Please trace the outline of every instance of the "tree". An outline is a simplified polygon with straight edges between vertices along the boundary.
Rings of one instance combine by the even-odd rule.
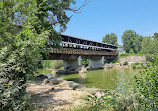
[[[105,35],[107,36],[103,37],[102,42],[105,43],[111,44],[114,45],[118,45],[117,40],[117,35],[114,33],[110,33],[112,34],[107,34]]]
[[[141,53],[146,54],[152,54],[153,53],[152,49],[151,45],[152,47],[152,41],[151,37],[143,37],[142,46],[142,48]]]
[[[133,53],[136,53],[140,51],[141,49],[142,36],[138,35],[135,31],[131,30],[127,30],[123,33],[122,37],[123,47],[126,52],[129,53],[131,49],[135,52]]]
[[[156,39],[152,39],[152,37],[148,36],[150,37],[143,37],[142,46],[141,54],[142,53],[143,54],[153,54],[158,53],[158,47],[157,43],[158,45],[158,40]]]
[[[45,43],[51,40],[56,47],[60,42],[60,37],[58,32],[53,28],[58,24],[61,31],[66,30],[66,25],[72,16],[68,17],[66,11],[71,11],[76,14],[79,11],[70,7],[75,4],[75,0],[0,0],[0,78],[0,104],[1,110],[24,110],[23,108],[27,102],[23,100],[25,100],[25,93],[26,95],[25,89],[26,89],[25,85],[28,75],[34,74],[37,68],[39,62],[41,61],[42,57],[41,53],[42,53],[46,46]]]
[[[158,33],[156,32],[155,31],[153,38],[156,40],[158,40]]]

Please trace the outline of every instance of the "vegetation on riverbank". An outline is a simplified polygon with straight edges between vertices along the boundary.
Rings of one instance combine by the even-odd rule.
[[[157,73],[158,67],[158,57],[155,57],[152,63],[148,63],[147,65],[142,68],[146,69],[140,72],[141,75],[139,76],[135,76],[135,83],[137,83],[133,86],[137,86],[131,89],[130,87],[129,91],[121,92],[121,93],[116,90],[117,91],[105,91],[104,93],[100,93],[99,95],[96,93],[93,94],[88,96],[87,101],[88,99],[88,103],[87,106],[85,106],[78,109],[80,110],[91,111],[102,111],[111,109],[115,111],[121,110],[122,111],[131,111],[148,110],[157,111],[158,109],[158,103],[157,99],[158,93],[158,71]],[[74,109],[77,111],[79,111],[78,110]]]
[[[55,69],[61,69],[63,66],[63,61],[61,60],[45,60],[41,61],[41,66],[40,64],[41,68],[52,69],[50,70]]]

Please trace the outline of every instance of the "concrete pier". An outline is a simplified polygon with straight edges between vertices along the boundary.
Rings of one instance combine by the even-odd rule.
[[[96,59],[89,59],[89,67],[92,68],[99,67],[104,65],[104,56],[100,57],[102,58]]]
[[[64,70],[67,70],[72,67],[78,67],[82,65],[81,62],[81,56],[80,56],[75,60],[63,60],[64,66]]]

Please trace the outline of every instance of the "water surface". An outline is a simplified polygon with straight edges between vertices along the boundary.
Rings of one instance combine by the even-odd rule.
[[[66,79],[65,80],[77,82],[77,83],[82,84],[90,88],[100,88],[105,89],[118,90],[122,90],[129,87],[133,87],[130,85],[134,85],[135,84],[134,80],[134,76],[139,74],[139,71],[141,70],[129,69],[125,69],[121,68],[123,69],[105,69],[99,70],[89,71],[86,73],[82,74],[78,74],[62,75],[57,76],[60,78]],[[49,73],[52,71],[45,71],[44,69],[40,71],[39,72],[43,74],[45,73]]]

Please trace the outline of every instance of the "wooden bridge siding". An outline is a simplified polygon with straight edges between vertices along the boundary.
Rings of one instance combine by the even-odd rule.
[[[88,55],[77,55],[67,54],[62,54],[50,53],[48,57],[48,60],[75,60],[80,56],[83,58],[81,59],[99,59],[103,56]],[[106,60],[107,59],[114,59],[118,56],[105,55],[107,56],[104,56]]]
[[[117,57],[118,55],[118,53],[114,52],[97,51],[89,50],[73,49],[72,49],[52,49],[54,50],[50,51],[49,58],[51,60],[59,59],[57,60],[64,59],[76,59],[79,57],[77,56],[82,56],[83,59],[95,59],[99,58],[103,56],[107,59],[113,59]]]
[[[118,53],[116,52],[112,52],[98,51],[89,50],[75,49],[52,49],[54,50],[50,51],[50,53],[63,54],[67,54],[80,55],[99,55],[103,56],[110,55],[118,55]]]

